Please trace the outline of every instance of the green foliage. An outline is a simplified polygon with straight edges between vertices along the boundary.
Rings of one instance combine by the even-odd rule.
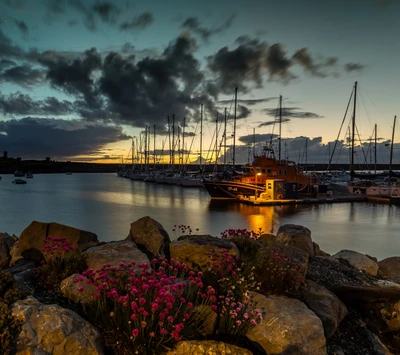
[[[12,317],[8,304],[0,300],[0,354],[5,355],[9,355],[14,354],[14,345],[17,337],[21,330],[22,326],[22,322],[17,320]]]
[[[0,300],[2,300],[6,303],[10,304],[14,302],[19,299],[20,299],[20,294],[18,289],[11,274],[2,270],[0,270]]]
[[[19,299],[19,292],[12,275],[10,273],[0,270],[0,354],[8,355],[12,354],[15,340],[21,329],[21,322],[17,321],[12,317],[9,309],[9,305]]]
[[[236,245],[239,251],[240,255],[240,259],[241,263],[251,264],[251,263],[256,255],[257,251],[261,248],[262,244],[257,238],[263,233],[261,227],[258,232],[250,231],[243,229],[228,229],[221,233],[221,238],[230,240]]]
[[[298,261],[281,253],[280,252],[279,248],[263,247],[257,253],[254,264],[254,277],[260,288],[259,292],[265,295],[278,294],[294,294],[304,281],[301,277],[299,271],[299,265]]]
[[[43,266],[35,270],[34,275],[37,282],[43,287],[48,290],[58,290],[61,281],[75,273],[81,273],[87,268],[86,257],[82,255],[81,251],[79,249],[75,249],[66,238],[47,237],[49,238],[45,238],[45,245],[42,251],[46,259],[41,262]]]

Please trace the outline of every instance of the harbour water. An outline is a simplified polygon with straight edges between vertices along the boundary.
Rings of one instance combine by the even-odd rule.
[[[119,178],[114,174],[43,174],[27,180],[27,185],[13,185],[14,176],[5,174],[0,182],[0,231],[18,235],[34,220],[45,222],[57,222],[96,233],[100,241],[122,240],[128,235],[130,223],[144,216],[150,216],[161,223],[173,240],[180,235],[174,225],[189,225],[195,233],[219,236],[224,230],[242,228],[270,233],[276,233],[281,224],[299,224],[305,226],[311,230],[313,240],[319,244],[322,250],[332,254],[344,249],[352,249],[381,259],[391,256],[400,255],[400,207],[366,202],[308,205],[272,206],[250,206],[224,200],[211,200],[205,189],[163,185]]]

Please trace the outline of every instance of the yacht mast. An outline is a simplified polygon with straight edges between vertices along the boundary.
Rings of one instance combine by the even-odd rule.
[[[389,180],[388,182],[390,187],[391,185],[392,167],[393,150],[394,142],[394,136],[396,121],[396,116],[394,116],[394,120],[392,134],[391,146],[390,155],[389,173]]]
[[[281,132],[282,114],[282,95],[280,95],[279,102],[279,129],[278,146],[278,159],[280,162],[281,158]]]
[[[351,147],[351,168],[350,173],[351,181],[353,181],[355,173],[354,168],[354,157],[355,153],[354,149],[355,137],[355,126],[356,108],[357,88],[357,82],[355,82],[354,89],[354,106],[353,110],[352,127]]]
[[[156,126],[154,123],[154,129],[153,133],[154,131],[153,140],[153,146],[154,152],[153,150],[154,166],[154,173],[156,169]]]
[[[374,154],[375,171],[375,176],[377,173],[377,153],[376,155],[377,151],[377,124],[375,124],[375,137]]]
[[[185,125],[186,119],[184,116],[183,120],[182,137],[182,173],[185,173],[186,164],[184,164],[185,145],[185,139],[184,141],[185,133]]]
[[[235,88],[235,95],[234,112],[234,122],[233,139],[233,159],[232,161],[233,169],[235,169],[235,153],[236,145],[235,147],[236,137],[236,127],[237,109],[237,92],[238,88],[236,86]]]
[[[168,120],[168,131],[169,147],[169,164],[171,167],[172,162],[171,147],[171,133],[170,120],[169,115],[167,116]]]
[[[175,114],[173,114],[172,117],[172,150],[171,154],[172,160],[172,171],[174,171],[175,165],[175,131]]]
[[[227,118],[227,108],[225,108],[224,113],[224,171],[226,168],[226,134]]]
[[[201,104],[201,109],[200,126],[200,158],[199,162],[200,166],[200,172],[202,175],[202,143],[203,119],[203,104]]]

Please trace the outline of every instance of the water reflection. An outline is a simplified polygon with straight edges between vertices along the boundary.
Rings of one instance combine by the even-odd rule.
[[[35,220],[43,222],[58,222],[94,232],[102,241],[119,240],[126,237],[130,223],[144,216],[150,216],[161,223],[173,239],[179,236],[172,231],[175,224],[189,225],[194,229],[199,228],[201,233],[210,234],[216,236],[228,228],[243,228],[256,231],[260,228],[267,233],[276,233],[280,225],[289,223],[303,225],[311,230],[313,239],[327,252],[334,253],[342,249],[352,249],[381,258],[400,254],[400,239],[397,234],[400,227],[400,208],[396,206],[380,205],[368,203],[347,203],[312,205],[262,206],[246,205],[227,200],[212,200],[204,189],[186,189],[176,186],[161,185],[117,178],[115,174],[75,174],[71,176],[55,175],[36,175],[27,185],[17,186],[11,183],[14,177],[5,175],[0,183],[0,231],[19,235],[25,227]]]

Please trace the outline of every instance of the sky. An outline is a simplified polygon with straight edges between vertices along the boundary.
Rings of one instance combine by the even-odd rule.
[[[200,141],[203,159],[212,162],[218,153],[219,161],[232,162],[233,143],[236,143],[236,163],[247,163],[268,143],[272,143],[278,156],[277,137],[281,136],[281,157],[303,163],[348,163],[350,129],[353,112],[353,88],[357,81],[355,163],[374,163],[375,124],[377,163],[388,163],[395,115],[399,113],[399,69],[400,0],[282,0],[278,1],[262,0],[147,1],[119,0],[0,0],[0,152],[7,151],[9,156],[25,159],[45,159],[114,163],[134,159],[138,161],[143,157],[145,132],[149,130],[150,161],[164,162],[169,160],[170,139],[175,151],[184,151],[183,162],[193,162],[199,159]],[[394,129],[393,163],[400,163],[400,134]],[[237,87],[237,112],[235,121],[234,106],[235,87]],[[282,96],[282,116],[279,124],[279,96]],[[204,124],[200,140],[200,120]],[[227,113],[225,131],[225,108]]]

